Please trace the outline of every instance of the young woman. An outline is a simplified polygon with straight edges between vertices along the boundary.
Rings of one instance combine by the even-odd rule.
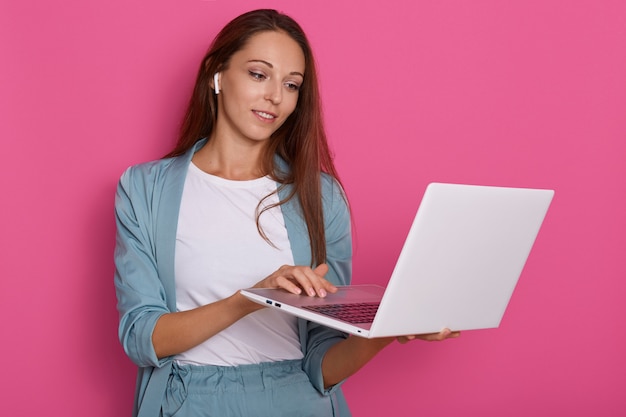
[[[236,17],[217,35],[202,63],[177,146],[165,159],[129,168],[121,177],[116,198],[117,241],[115,253],[116,271],[115,280],[120,316],[119,337],[127,354],[139,367],[134,415],[149,416],[343,416],[350,415],[339,384],[395,339],[391,338],[370,340],[354,337],[267,309],[244,298],[238,290],[248,287],[280,288],[300,295],[323,297],[350,282],[352,248],[349,211],[329,150],[323,127],[315,66],[310,46],[301,28],[289,17],[272,10],[258,10]],[[402,342],[412,339],[439,340],[458,335],[445,330],[438,334],[398,338]]]

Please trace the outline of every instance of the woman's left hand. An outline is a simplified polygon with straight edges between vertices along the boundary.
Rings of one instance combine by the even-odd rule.
[[[402,344],[407,343],[413,340],[434,341],[441,341],[452,338],[456,338],[460,336],[460,331],[452,331],[446,328],[438,333],[423,334],[417,335],[412,335],[402,336],[396,337],[396,340]]]

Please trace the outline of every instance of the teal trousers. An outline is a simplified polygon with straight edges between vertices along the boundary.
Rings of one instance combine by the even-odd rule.
[[[199,366],[174,364],[168,383],[162,408],[163,417],[236,417],[240,416],[261,417],[330,417],[334,415],[330,397],[320,394],[311,384],[307,375],[303,372],[300,360],[294,360],[232,367],[224,366]]]

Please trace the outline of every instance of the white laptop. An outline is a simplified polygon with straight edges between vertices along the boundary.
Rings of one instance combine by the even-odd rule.
[[[554,194],[553,190],[433,183],[428,186],[386,288],[374,285],[356,285],[339,287],[339,291],[324,298],[295,295],[279,289],[247,289],[240,292],[255,302],[349,333],[368,338],[433,333],[448,328],[454,331],[491,328],[498,327],[547,211]]]

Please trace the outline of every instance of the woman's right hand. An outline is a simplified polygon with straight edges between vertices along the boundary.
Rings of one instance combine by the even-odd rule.
[[[283,265],[276,271],[255,285],[254,288],[279,288],[294,294],[305,294],[312,297],[316,296],[324,298],[329,293],[335,293],[338,288],[324,278],[328,270],[327,264],[320,264],[314,269],[304,266],[297,266]]]

